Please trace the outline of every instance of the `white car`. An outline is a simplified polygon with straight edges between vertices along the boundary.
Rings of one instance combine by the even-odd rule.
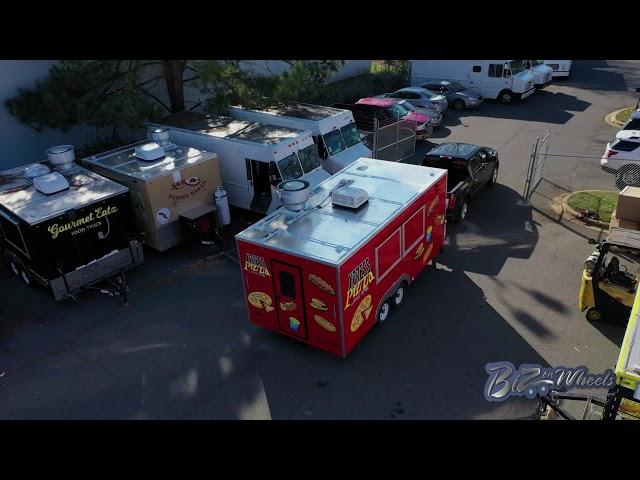
[[[420,108],[432,108],[441,113],[448,109],[448,102],[446,96],[421,87],[406,87],[389,94],[385,94],[386,98],[395,98],[407,100],[410,103],[415,107]]]
[[[616,134],[616,139],[608,143],[604,155],[600,161],[602,169],[608,173],[616,174],[616,186],[622,188],[627,185],[640,187],[640,130],[621,130]]]

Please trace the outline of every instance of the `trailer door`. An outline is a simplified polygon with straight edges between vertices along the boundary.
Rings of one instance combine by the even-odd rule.
[[[272,263],[276,305],[278,316],[278,322],[280,330],[302,338],[307,338],[307,330],[304,299],[302,288],[301,268],[280,262],[274,260]]]

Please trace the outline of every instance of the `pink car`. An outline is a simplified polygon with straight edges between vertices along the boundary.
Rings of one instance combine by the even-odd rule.
[[[359,116],[371,118],[376,117],[380,120],[389,120],[399,118],[416,122],[416,137],[419,141],[427,138],[433,133],[433,128],[431,125],[431,117],[428,115],[408,110],[400,104],[400,99],[366,97],[360,100],[356,103],[358,112],[354,111],[354,116],[357,124]]]

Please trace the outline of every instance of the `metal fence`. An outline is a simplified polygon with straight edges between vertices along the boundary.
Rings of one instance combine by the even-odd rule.
[[[605,144],[595,142],[582,153],[563,152],[552,146],[552,136],[547,133],[536,139],[532,147],[523,194],[523,200],[541,211],[560,218],[566,213],[569,195],[576,192],[581,192],[582,200],[580,204],[586,206],[578,213],[595,213],[596,217],[607,208],[602,199],[604,195],[594,192],[607,191],[617,194],[625,186],[640,187],[640,162],[626,162],[615,159],[618,154],[607,155]],[[601,161],[603,157],[608,160],[604,167]]]
[[[372,131],[363,131],[362,138],[363,142],[371,149],[373,158],[396,162],[412,156],[415,152],[416,142],[416,130],[417,124],[415,121],[399,119],[388,121],[380,121],[376,118],[373,123],[372,127]]]

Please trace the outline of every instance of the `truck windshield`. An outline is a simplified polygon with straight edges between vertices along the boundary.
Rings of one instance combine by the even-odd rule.
[[[516,75],[521,72],[522,72],[526,69],[526,65],[524,60],[513,60],[508,63],[510,67],[511,73],[512,75]]]
[[[297,156],[296,153],[292,153],[292,154],[282,159],[277,162],[280,173],[283,181],[300,178],[303,174],[303,171]]]
[[[347,148],[349,148],[361,142],[361,138],[356,126],[355,123],[350,123],[350,124],[343,126],[340,130],[344,138]]]
[[[323,136],[326,145],[330,155],[336,155],[346,149],[345,141],[342,136],[340,130],[336,129],[324,135]]]
[[[298,152],[298,154],[303,171],[306,173],[310,172],[315,169],[321,165],[321,160],[317,152],[315,145],[309,145]]]

